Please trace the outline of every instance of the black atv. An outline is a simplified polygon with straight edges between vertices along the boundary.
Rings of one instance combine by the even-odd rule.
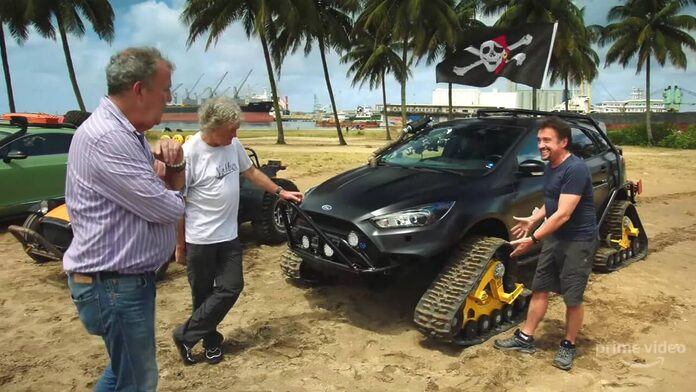
[[[61,202],[44,201],[35,205],[22,226],[11,225],[7,228],[23,246],[25,251],[35,262],[40,263],[56,260],[60,260],[72,241],[73,236],[70,221],[65,204]],[[287,239],[278,196],[263,191],[241,177],[240,182],[240,198],[238,218],[238,223],[251,222],[255,233],[260,242],[268,244],[277,244]],[[296,185],[289,180],[275,177],[278,172],[286,168],[278,160],[269,160],[265,165],[260,165],[256,152],[250,148],[245,148],[254,165],[286,190],[297,191]],[[169,262],[163,265],[156,273],[158,279],[164,278]]]
[[[307,191],[300,207],[293,205],[294,215],[285,215],[289,248],[281,259],[281,269],[290,281],[319,280],[330,270],[364,275],[387,274],[399,268],[424,263],[435,264],[441,271],[416,305],[414,320],[418,329],[428,337],[465,346],[479,343],[509,328],[524,317],[530,291],[524,288],[522,276],[530,276],[540,249],[539,244],[524,260],[510,260],[511,229],[516,223],[512,216],[528,216],[543,203],[543,178],[544,166],[537,147],[537,131],[544,116],[559,115],[572,127],[572,152],[585,161],[591,171],[602,244],[594,261],[595,270],[613,271],[647,255],[647,239],[634,205],[641,184],[626,181],[622,150],[612,144],[598,123],[585,115],[519,110],[480,110],[476,117],[431,125],[427,118],[408,125],[397,141],[377,151],[366,165],[338,175]]]
[[[239,224],[250,221],[258,240],[265,244],[277,244],[286,240],[286,233],[278,197],[262,190],[247,181],[244,177],[240,175],[240,201],[238,217]],[[298,191],[299,189],[292,181],[276,177],[277,173],[287,167],[277,160],[268,160],[266,164],[260,165],[256,152],[250,148],[246,148],[248,154],[255,166],[280,186],[289,191]]]

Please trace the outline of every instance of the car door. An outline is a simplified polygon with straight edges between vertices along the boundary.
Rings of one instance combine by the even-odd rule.
[[[590,131],[583,127],[572,127],[572,139],[571,152],[577,156],[584,160],[591,174],[595,208],[598,216],[601,216],[602,207],[609,196],[612,168],[611,162],[605,155],[606,151],[603,151],[599,144],[590,135]]]
[[[62,199],[64,195],[67,156],[72,134],[55,132],[55,133],[28,134],[14,141],[0,151],[0,155],[4,158],[0,163],[0,182],[3,186],[3,191],[0,197],[0,209],[4,215],[21,212],[29,206],[38,201],[49,199]],[[16,152],[26,155],[24,159],[7,159],[7,153]]]
[[[533,175],[516,174],[515,196],[512,205],[512,216],[525,217],[532,215],[537,208],[541,208],[544,204],[543,187],[544,176],[543,171]],[[530,160],[543,162],[538,149],[537,136],[537,132],[531,131],[522,139],[516,152],[517,165]],[[540,250],[540,245],[535,245],[528,255],[532,256]]]

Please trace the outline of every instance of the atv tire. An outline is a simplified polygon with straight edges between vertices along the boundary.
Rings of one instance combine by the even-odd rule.
[[[303,261],[302,257],[290,249],[287,249],[285,253],[281,256],[280,267],[283,274],[290,283],[301,286],[309,286],[318,284],[326,281],[328,279],[323,274],[308,267],[307,263]]]
[[[271,245],[281,243],[287,240],[287,236],[282,219],[282,209],[279,197],[271,193],[265,192],[263,198],[261,211],[259,217],[252,221],[253,228],[258,240],[262,243]],[[282,179],[275,179],[274,182],[288,191],[297,191],[299,190],[295,184],[288,180]]]
[[[40,229],[41,224],[40,220],[41,216],[35,213],[28,216],[22,226],[37,233],[41,234]],[[26,253],[37,263],[41,264],[55,260],[50,258],[32,253],[31,251]]]
[[[72,110],[65,113],[63,117],[63,123],[71,124],[75,126],[75,127],[79,127],[84,121],[88,119],[92,112],[88,112],[77,110]]]

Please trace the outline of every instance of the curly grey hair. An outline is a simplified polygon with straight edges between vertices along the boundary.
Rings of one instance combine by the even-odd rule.
[[[109,63],[106,68],[108,95],[117,95],[129,90],[136,82],[141,81],[147,84],[155,72],[156,66],[158,61],[162,61],[173,71],[175,66],[159,52],[161,51],[151,47],[131,47],[118,52],[112,56]]]
[[[202,133],[207,133],[213,129],[230,124],[238,126],[241,120],[241,110],[236,101],[228,97],[223,96],[209,99],[203,103],[199,109],[198,114],[199,121]]]

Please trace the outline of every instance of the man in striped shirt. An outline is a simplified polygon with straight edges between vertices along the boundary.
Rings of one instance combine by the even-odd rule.
[[[110,361],[95,387],[95,391],[135,390],[154,391],[157,386],[157,370],[154,333],[155,294],[154,271],[170,257],[175,246],[175,224],[184,212],[184,202],[180,191],[184,184],[184,165],[182,148],[176,141],[159,141],[152,152],[144,137],[144,132],[159,123],[165,106],[171,99],[170,87],[173,65],[154,48],[128,48],[114,55],[106,69],[108,92],[92,115],[76,131],[69,151],[66,187],[66,201],[74,235],[71,245],[64,255],[63,266],[68,276],[69,287],[80,318],[88,332],[103,337]]]

